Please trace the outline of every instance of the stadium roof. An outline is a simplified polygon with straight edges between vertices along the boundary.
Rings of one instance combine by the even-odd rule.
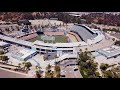
[[[114,45],[112,46],[111,47],[98,50],[97,52],[103,55],[108,58],[110,58],[116,56],[120,54],[120,47]]]
[[[74,25],[71,29],[70,27],[70,31],[76,32],[81,38],[83,40],[84,40],[86,43],[88,39],[92,39],[96,37],[96,34],[95,34],[90,30],[86,27],[81,25]]]
[[[23,40],[19,40],[15,38],[8,37],[3,35],[0,35],[0,38],[4,40],[9,41],[23,45],[28,46],[32,46],[32,42],[25,41]]]

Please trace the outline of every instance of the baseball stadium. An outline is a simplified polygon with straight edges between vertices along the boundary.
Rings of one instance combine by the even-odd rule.
[[[21,30],[21,31],[20,35],[19,32],[14,38],[9,36],[0,35],[0,39],[7,42],[15,44],[22,46],[28,47],[28,48],[36,50],[41,53],[45,53],[47,52],[52,53],[56,53],[58,57],[59,56],[63,55],[65,53],[78,53],[77,48],[84,46],[95,44],[99,42],[104,39],[104,35],[98,30],[96,29],[92,29],[84,25],[76,24],[75,24],[68,28],[64,29],[57,26],[50,26],[52,27],[37,30],[33,30],[27,29]]]

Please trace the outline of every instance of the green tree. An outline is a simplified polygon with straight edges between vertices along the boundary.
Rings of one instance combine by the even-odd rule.
[[[99,72],[95,72],[96,77],[99,77],[100,75],[100,73]]]
[[[108,78],[114,78],[114,74],[110,71],[112,70],[107,70],[109,71],[103,71],[103,77]]]
[[[101,70],[106,70],[109,66],[110,65],[106,64],[102,63],[100,67]]]
[[[57,64],[54,69],[55,71],[59,71],[60,73],[60,68]]]
[[[29,68],[33,65],[29,62],[25,62],[24,64],[24,68],[27,70],[29,70]]]
[[[82,72],[81,75],[82,73],[83,77],[88,78],[93,78],[97,77],[95,73],[97,69],[98,64],[94,62],[94,58],[96,57],[93,57],[92,53],[86,49],[83,53],[82,51],[79,53],[78,62],[80,68],[80,72]]]
[[[41,73],[38,71],[34,72],[36,73],[36,78],[41,78]]]
[[[46,71],[45,74],[45,78],[53,78],[53,72],[51,71]]]
[[[0,55],[3,55],[5,53],[2,51],[0,51]]]
[[[5,63],[9,62],[8,61],[8,56],[0,56],[0,60]]]
[[[60,74],[61,76],[60,72],[56,71],[54,71],[54,78],[60,78]]]

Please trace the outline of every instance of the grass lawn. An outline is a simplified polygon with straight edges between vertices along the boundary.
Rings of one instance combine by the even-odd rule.
[[[66,43],[67,41],[67,37],[65,36],[55,36],[55,42],[60,43]],[[40,38],[42,37],[40,36],[35,38],[31,40],[29,41],[32,42],[33,42],[37,40],[44,41]],[[48,42],[51,42],[49,39]],[[47,41],[46,39],[45,41]]]

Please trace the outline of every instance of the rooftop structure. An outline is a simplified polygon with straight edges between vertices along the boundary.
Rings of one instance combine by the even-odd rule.
[[[13,52],[12,51],[11,56],[19,60],[26,60],[30,58],[36,54],[37,52],[35,50],[29,49],[24,49],[18,52]]]
[[[31,47],[32,45],[32,43],[27,41],[21,40],[19,40],[15,38],[7,37],[9,36],[0,35],[0,39],[3,40],[7,41],[18,44]]]
[[[97,52],[103,55],[108,58],[109,58],[120,55],[120,47],[113,45],[111,46],[110,47],[98,50]]]

